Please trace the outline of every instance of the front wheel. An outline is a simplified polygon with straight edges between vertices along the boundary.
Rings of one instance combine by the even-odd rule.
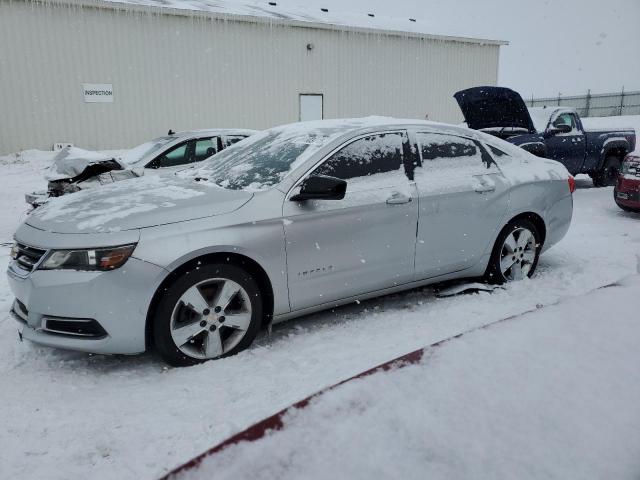
[[[243,269],[231,264],[208,264],[196,267],[186,272],[168,287],[158,306],[153,329],[155,345],[158,353],[168,363],[175,366],[191,365],[212,359],[233,355],[248,347],[258,333],[262,319],[262,300],[257,282]]]
[[[490,283],[501,284],[506,282],[520,280],[533,275],[537,266],[541,246],[539,232],[533,223],[525,219],[519,219],[510,222],[499,234],[493,249],[484,279]]]
[[[621,160],[617,156],[611,155],[606,158],[602,168],[599,172],[591,175],[594,186],[599,187],[613,186],[616,182],[621,166]]]

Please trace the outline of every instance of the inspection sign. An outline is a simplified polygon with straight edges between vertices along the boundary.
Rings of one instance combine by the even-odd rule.
[[[84,100],[85,103],[113,103],[113,84],[83,84],[82,87],[83,88]]]

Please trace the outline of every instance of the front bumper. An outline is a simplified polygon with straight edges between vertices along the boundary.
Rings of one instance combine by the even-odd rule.
[[[640,178],[629,178],[626,176],[620,175],[616,183],[614,190],[614,198],[617,203],[630,208],[640,209]]]
[[[43,205],[49,201],[49,196],[47,192],[39,191],[41,192],[34,192],[25,194],[25,199],[26,203],[30,205],[34,208],[36,208]]]
[[[132,257],[119,269],[107,272],[88,272],[59,270],[47,271],[37,270],[25,276],[18,275],[15,265],[11,264],[7,273],[10,287],[16,298],[12,308],[12,314],[17,321],[22,337],[42,345],[85,352],[111,354],[133,354],[145,351],[145,336],[147,312],[154,293],[167,272],[162,268]],[[105,331],[99,335],[84,335],[90,319],[94,321]],[[60,333],[54,325],[69,325],[71,321],[82,326],[73,333]]]

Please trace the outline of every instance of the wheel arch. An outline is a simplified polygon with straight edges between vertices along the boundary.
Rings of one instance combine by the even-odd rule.
[[[624,157],[629,151],[630,145],[626,140],[613,141],[607,144],[607,148],[603,150],[600,159],[599,165],[599,169],[602,169],[607,158],[611,156],[617,157],[622,161]]]
[[[543,246],[546,239],[547,233],[546,225],[541,215],[532,211],[527,211],[518,214],[509,219],[505,224],[505,226],[512,222],[520,219],[524,219],[529,221],[534,224],[540,235],[540,247]]]
[[[245,269],[254,277],[258,284],[264,300],[264,314],[263,325],[268,325],[273,318],[274,304],[274,298],[272,282],[263,267],[255,260],[246,255],[235,252],[228,252],[222,251],[202,254],[196,257],[188,259],[173,268],[165,277],[155,291],[147,311],[145,327],[145,343],[147,351],[153,344],[153,321],[159,301],[162,295],[176,279],[185,273],[203,263],[228,263]]]

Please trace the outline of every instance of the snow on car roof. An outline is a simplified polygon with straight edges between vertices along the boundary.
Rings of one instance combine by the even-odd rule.
[[[465,136],[484,141],[487,137],[480,132],[447,124],[415,119],[400,119],[378,116],[370,117],[299,122],[275,127],[260,132],[226,149],[214,157],[216,161],[206,163],[198,169],[183,173],[187,176],[214,183],[224,188],[241,189],[254,192],[268,189],[279,183],[306,163],[315,154],[345,137],[351,138],[359,133],[366,134],[408,128]]]
[[[311,8],[307,6],[297,6],[289,3],[285,5],[278,1],[234,2],[222,0],[66,0],[70,3],[116,7],[119,3],[129,7],[150,8],[168,14],[185,14],[185,12],[203,12],[226,20],[253,21],[267,21],[273,24],[294,24],[302,27],[369,30],[427,38],[445,39],[464,42],[500,45],[505,45],[509,43],[502,40],[479,38],[467,33],[463,36],[454,24],[447,26],[435,19],[428,21],[416,18],[395,18],[376,15],[374,11],[351,12],[343,12],[325,8]]]
[[[187,137],[201,135],[244,135],[242,134],[250,135],[254,134],[258,132],[258,130],[247,129],[221,128],[217,128],[215,129],[203,129],[183,131],[172,133],[171,136],[175,136],[177,138]]]

